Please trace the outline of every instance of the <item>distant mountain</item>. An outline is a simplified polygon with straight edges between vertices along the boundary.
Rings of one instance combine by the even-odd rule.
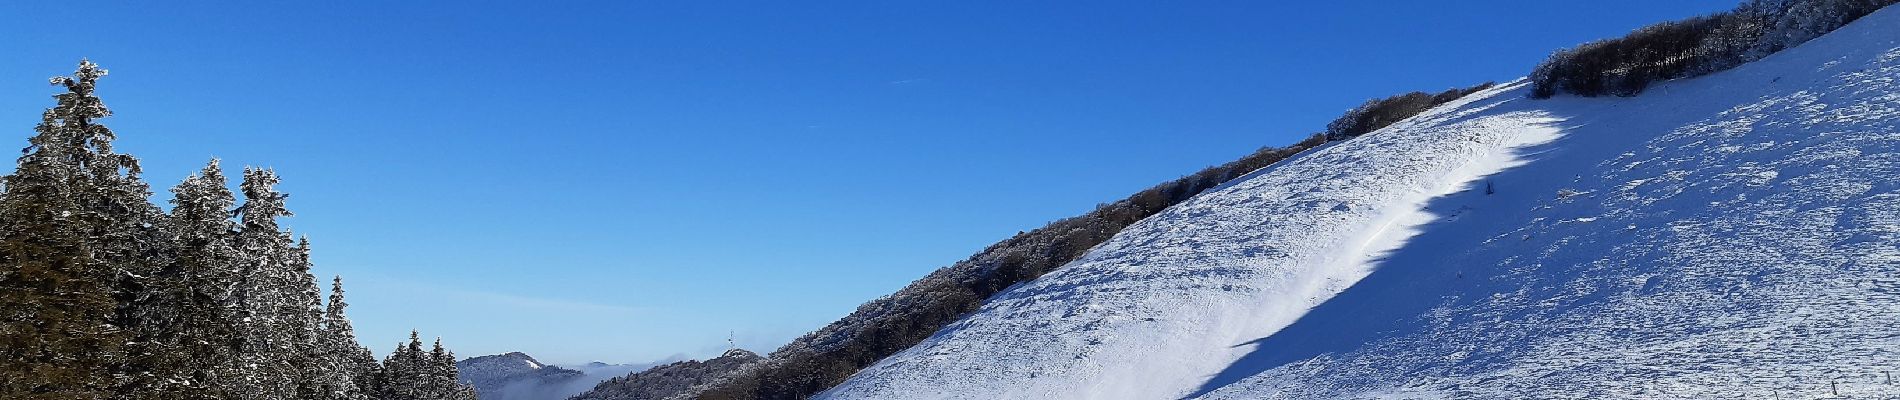
[[[671,397],[733,371],[763,360],[758,354],[742,349],[731,349],[718,357],[704,361],[693,360],[677,362],[651,368],[644,371],[606,380],[598,384],[593,389],[572,398],[574,400],[628,400],[661,399]]]
[[[535,400],[554,397],[542,397],[540,388],[560,385],[585,375],[579,371],[545,364],[522,352],[513,352],[504,354],[475,357],[458,362],[457,366],[462,380],[474,386],[483,400]]]
[[[505,354],[474,357],[457,362],[457,366],[463,381],[475,387],[482,400],[561,400],[583,392],[603,380],[650,368],[658,363],[622,364],[612,364],[593,362],[579,366],[567,367],[545,364],[522,352],[511,352]]]

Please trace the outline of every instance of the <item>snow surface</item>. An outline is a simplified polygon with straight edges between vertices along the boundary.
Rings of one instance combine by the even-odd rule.
[[[819,397],[835,399],[1020,398],[1152,399],[1357,398],[1789,398],[1900,393],[1884,380],[1900,352],[1900,116],[1900,9],[1886,9],[1817,40],[1734,70],[1658,86],[1635,98],[1528,100],[1522,81],[1487,90],[1378,131],[1283,161],[1144,220],[1062,269],[1011,289],[914,347],[881,361]]]

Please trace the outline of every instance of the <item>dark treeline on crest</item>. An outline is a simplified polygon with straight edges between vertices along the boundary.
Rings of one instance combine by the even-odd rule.
[[[1413,92],[1380,99],[1372,99],[1349,111],[1328,124],[1325,136],[1332,141],[1343,140],[1372,132],[1416,115],[1432,108],[1494,86],[1495,82],[1486,82],[1469,88],[1456,88],[1433,94],[1422,92]]]
[[[1647,26],[1622,37],[1591,42],[1556,52],[1536,67],[1530,75],[1533,98],[1547,98],[1561,92],[1584,96],[1634,96],[1657,81],[1699,76],[1736,67],[1813,39],[1900,0],[1749,0],[1728,12]]]
[[[136,159],[111,148],[116,135],[99,121],[111,114],[93,90],[106,70],[83,60],[73,76],[51,79],[64,90],[44,115],[0,193],[0,361],[0,399],[368,400],[475,399],[472,389],[458,383],[453,354],[439,345],[425,351],[416,334],[380,363],[357,340],[347,317],[341,277],[335,279],[326,303],[311,270],[309,242],[279,227],[278,218],[290,215],[273,170],[245,167],[235,195],[216,159],[174,187],[169,214],[148,200],[151,193]]]

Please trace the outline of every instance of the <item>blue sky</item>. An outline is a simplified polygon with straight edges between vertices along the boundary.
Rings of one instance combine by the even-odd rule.
[[[296,214],[286,225],[312,238],[319,275],[344,274],[359,336],[381,355],[412,328],[437,337],[465,356],[520,350],[554,363],[645,361],[674,355],[705,356],[723,349],[729,332],[745,347],[765,351],[995,241],[1264,146],[1290,144],[1366,98],[1513,79],[1552,50],[1661,21],[1730,8],[1734,1],[1613,1],[1305,2],[861,2],[319,2],[271,2],[267,5],[11,2],[0,6],[0,121],[22,145],[54,91],[45,81],[88,56],[112,71],[99,91],[117,115],[105,122],[120,133],[119,149],[141,157],[158,195],[215,155],[231,167],[257,165],[277,168]]]

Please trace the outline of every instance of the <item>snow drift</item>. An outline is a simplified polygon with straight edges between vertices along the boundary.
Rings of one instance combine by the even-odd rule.
[[[1888,8],[1807,44],[1729,71],[1658,85],[1636,98],[1529,100],[1522,81],[1486,90],[1362,137],[1318,149],[1243,177],[1130,227],[1066,267],[997,295],[976,312],[910,349],[886,359],[819,397],[841,399],[966,398],[1212,399],[1271,398],[1705,398],[1877,393],[1893,388],[1877,379],[1900,359],[1900,200],[1900,11]]]

